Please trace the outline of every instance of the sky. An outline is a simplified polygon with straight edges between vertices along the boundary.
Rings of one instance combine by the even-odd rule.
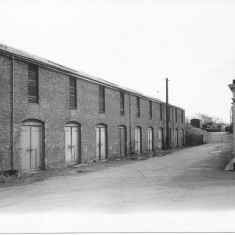
[[[165,101],[165,78],[169,78],[169,102],[186,110],[186,117],[193,118],[195,113],[201,113],[221,118],[229,124],[232,93],[228,86],[235,77],[235,1],[229,0],[111,0],[1,0],[0,14],[1,30],[0,42],[31,53],[119,85]]]

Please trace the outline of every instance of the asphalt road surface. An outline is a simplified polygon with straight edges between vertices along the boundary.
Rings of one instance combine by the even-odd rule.
[[[48,213],[64,213],[89,214],[103,213],[110,214],[114,213],[125,214],[132,213],[136,214],[155,213],[162,211],[171,213],[178,212],[218,212],[235,210],[235,172],[231,171],[223,171],[231,156],[232,137],[226,133],[213,133],[209,144],[183,149],[161,157],[155,157],[140,161],[136,161],[131,164],[124,165],[116,167],[110,167],[101,171],[78,175],[62,177],[52,178],[45,181],[27,185],[9,187],[0,189],[0,213],[11,215],[24,214],[29,215],[37,213],[47,214]],[[90,225],[95,224],[95,219],[89,222]]]

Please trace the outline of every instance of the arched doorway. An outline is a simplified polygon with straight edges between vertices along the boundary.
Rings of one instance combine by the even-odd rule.
[[[27,120],[22,123],[21,144],[21,150],[22,148],[21,157],[21,170],[24,171],[36,171],[42,169],[44,164],[43,159],[43,123],[39,121],[35,120]]]
[[[135,130],[135,152],[139,154],[142,153],[142,134],[141,127],[136,127]]]
[[[151,128],[148,128],[148,150],[149,152],[153,152],[153,128],[149,127]]]
[[[186,145],[185,144],[185,133],[183,128],[182,130],[182,146]]]
[[[178,147],[178,129],[175,129],[175,146]]]
[[[100,124],[96,126],[96,159],[100,161],[100,160],[104,160],[107,159],[107,126],[103,124]]]
[[[118,129],[119,146],[119,156],[126,156],[126,144],[127,146],[126,137],[126,127],[124,126],[119,126]]]
[[[163,147],[163,128],[159,128],[159,142],[158,147],[161,151]]]
[[[80,128],[80,124],[73,122],[69,122],[71,123],[67,123],[64,128],[65,134],[65,160],[66,164],[70,165],[72,164],[81,163],[81,156],[80,152],[81,146],[80,147],[81,140],[80,135],[81,137]]]

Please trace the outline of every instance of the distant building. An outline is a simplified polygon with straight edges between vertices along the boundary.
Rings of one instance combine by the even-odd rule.
[[[191,119],[190,122],[190,123],[193,127],[202,128],[202,120],[194,118],[195,119]]]
[[[138,153],[146,153],[158,151],[164,147],[166,140],[166,104],[159,100],[119,86],[103,80],[66,67],[5,45],[0,44],[0,164],[1,170],[14,169],[25,172],[76,164],[85,163],[91,161],[100,161],[115,157],[123,157],[133,152]],[[185,113],[183,109],[169,104],[170,119],[169,123],[171,148],[184,145],[185,127]]]

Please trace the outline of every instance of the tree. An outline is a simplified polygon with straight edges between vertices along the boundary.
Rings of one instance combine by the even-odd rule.
[[[200,113],[196,113],[194,116],[194,118],[196,118],[201,119],[203,124],[207,122],[213,122],[213,117],[210,116],[205,114]]]

